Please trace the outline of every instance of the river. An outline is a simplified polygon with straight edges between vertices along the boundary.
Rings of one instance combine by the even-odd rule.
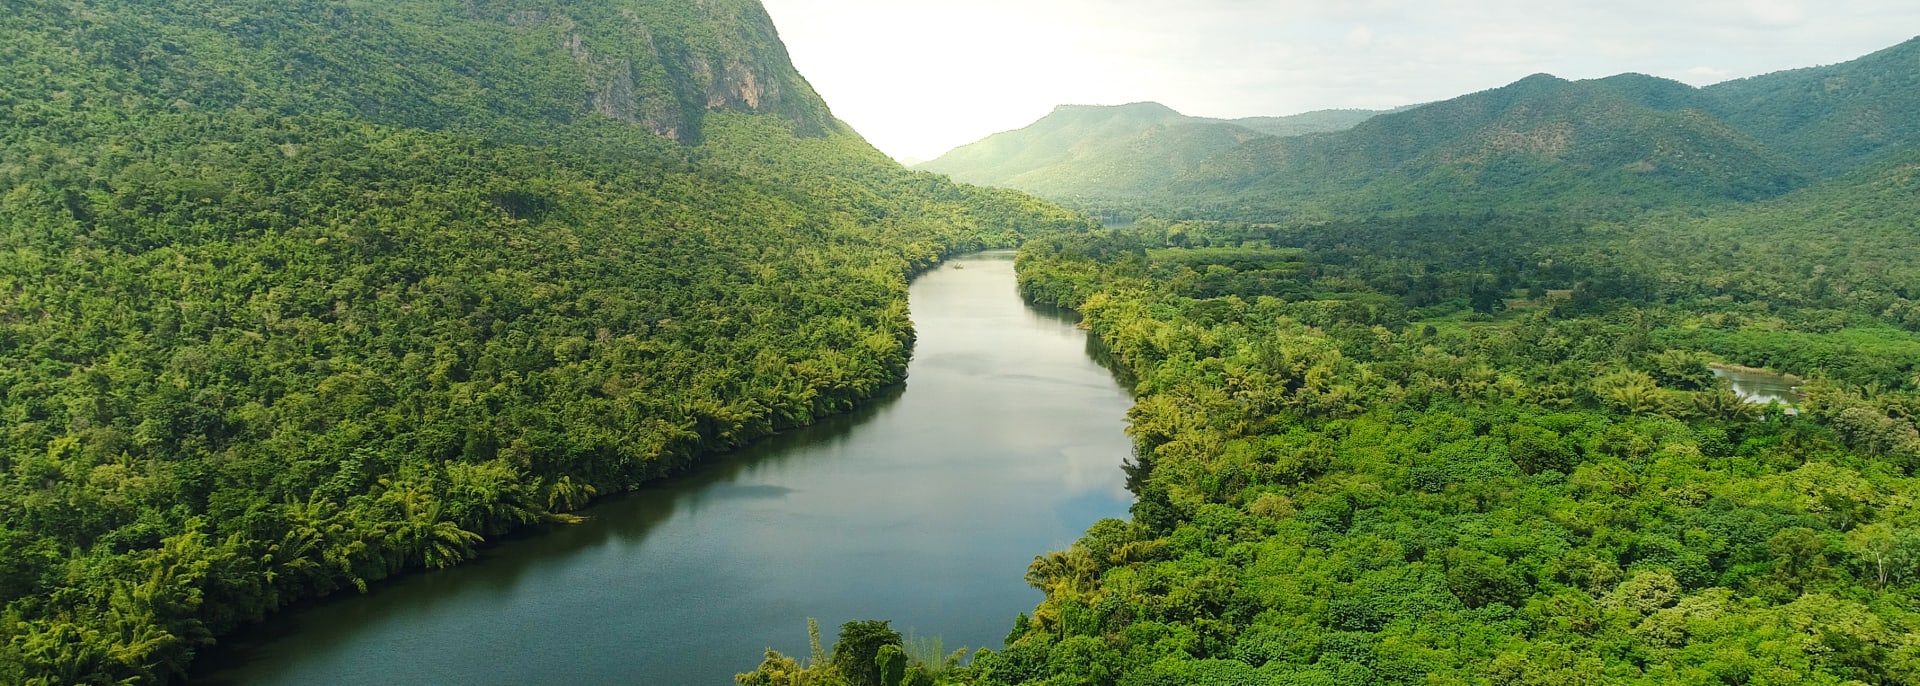
[[[829,645],[840,622],[887,618],[898,631],[941,636],[947,649],[997,647],[1020,614],[1042,598],[1021,579],[1034,554],[1066,547],[1101,517],[1124,517],[1130,501],[1120,466],[1131,450],[1122,426],[1131,398],[1087,353],[1086,338],[1069,317],[1028,308],[1017,296],[1010,252],[962,257],[914,279],[909,299],[919,338],[906,385],[866,408],[713,460],[694,473],[598,503],[586,523],[528,535],[487,548],[477,561],[452,569],[404,576],[359,595],[337,597],[286,611],[230,637],[195,664],[195,684],[730,684],[733,674],[755,667],[767,647],[805,657],[807,618],[818,618]]]
[[[1715,366],[1711,369],[1715,376],[1728,379],[1734,391],[1749,403],[1766,405],[1777,402],[1785,406],[1795,405],[1800,401],[1799,379],[1780,374],[1753,369]]]

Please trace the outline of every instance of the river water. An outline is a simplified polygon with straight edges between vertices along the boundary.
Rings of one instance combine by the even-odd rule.
[[[1711,371],[1718,377],[1729,379],[1735,392],[1748,402],[1756,404],[1769,404],[1775,402],[1788,406],[1798,404],[1800,397],[1798,380],[1781,374],[1748,369],[1714,366]]]
[[[1131,398],[1087,355],[1086,338],[1070,318],[1029,308],[1017,296],[1010,252],[963,257],[915,279],[909,296],[919,339],[906,385],[867,408],[714,460],[694,473],[594,506],[589,521],[490,546],[478,560],[454,569],[405,576],[360,595],[335,598],[278,614],[262,626],[244,629],[196,663],[195,684],[730,684],[732,675],[755,667],[768,646],[799,657],[807,654],[806,619],[818,618],[829,645],[840,622],[888,618],[898,630],[943,638],[947,650],[998,646],[1019,612],[1029,611],[1042,597],[1021,580],[1034,555],[1070,545],[1092,522],[1125,515],[1130,501],[1120,466],[1131,450],[1122,425]]]

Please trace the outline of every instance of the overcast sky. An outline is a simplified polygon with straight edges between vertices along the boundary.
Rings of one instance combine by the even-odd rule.
[[[1062,104],[1112,104],[1156,100],[1191,115],[1225,117],[1280,115],[1327,108],[1384,108],[1437,100],[1499,86],[1539,71],[1576,79],[1639,71],[1700,85],[1779,70],[1845,61],[1920,35],[1919,0],[764,0],[797,66],[841,117],[889,155],[926,159],[1000,131],[1023,127]]]

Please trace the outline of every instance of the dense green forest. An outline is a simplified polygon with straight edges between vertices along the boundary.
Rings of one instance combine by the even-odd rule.
[[[968,188],[900,168],[837,122],[788,63],[762,8],[750,0],[572,3],[540,10],[492,2],[16,2],[0,20],[0,332],[0,684],[167,682],[218,635],[300,599],[359,588],[404,570],[460,564],[489,538],[523,526],[566,521],[595,494],[615,493],[687,467],[703,455],[845,410],[901,379],[914,335],[906,315],[905,277],[951,253],[1014,243],[1023,232],[1086,230],[1088,221],[1013,192]]]
[[[1901,131],[1788,125],[1813,109],[1857,121],[1912,94],[1891,68],[1916,54],[1911,44],[1846,65],[1816,70],[1850,98],[1812,92],[1809,72],[1789,72],[1700,91],[1640,76],[1574,83],[1539,76],[1501,90],[1373,119],[1346,133],[1276,145],[1323,146],[1359,170],[1487,143],[1485,122],[1523,116],[1585,127],[1564,140],[1579,155],[1706,145],[1715,129],[1734,145],[1686,159],[1745,162],[1689,171],[1682,183],[1623,184],[1616,166],[1522,165],[1484,204],[1403,166],[1317,210],[1294,212],[1314,189],[1243,186],[1223,175],[1188,205],[1133,205],[1191,219],[1149,219],[1094,235],[1036,238],[1020,252],[1021,291],[1031,302],[1078,309],[1100,350],[1135,387],[1129,486],[1138,499],[1129,521],[1104,520],[1070,549],[1037,556],[1026,577],[1047,599],[1013,625],[1003,650],[855,664],[828,650],[810,662],[773,654],[741,684],[1670,684],[1920,683],[1920,478],[1920,320],[1916,316],[1920,157]],[[1809,379],[1793,407],[1748,403],[1714,372],[1715,365],[1774,369]],[[1704,118],[1713,98],[1744,96],[1742,126],[1765,132],[1787,155]],[[1298,148],[1238,152],[1255,164],[1297,164]],[[1276,184],[1342,183],[1341,178],[1278,172]]]
[[[1704,218],[1676,210],[1615,223],[1548,215],[1398,216],[1306,224],[1150,221],[1101,235],[1035,239],[1020,253],[1021,290],[1033,302],[1077,308],[1109,357],[1136,385],[1130,487],[1139,498],[1129,521],[1103,520],[1072,548],[1036,557],[1026,577],[1047,599],[1013,626],[1003,651],[856,664],[773,655],[742,684],[1716,684],[1910,684],[1920,680],[1920,478],[1920,334],[1910,318],[1915,204],[1920,168],[1908,155],[1823,187]],[[1711,371],[1714,363],[1770,367],[1811,378],[1796,408],[1746,403]]]
[[[1074,547],[1037,557],[1025,578],[1047,597],[994,651],[946,653],[877,621],[852,622],[801,659],[772,653],[742,684],[861,684],[1920,683],[1920,480],[1920,306],[1912,82],[1920,41],[1849,63],[1700,88],[1634,75],[1576,83],[1547,76],[1399,113],[1327,112],[1296,119],[1201,120],[1150,107],[1063,110],[1119,140],[1082,159],[1022,157],[1081,207],[1140,223],[1119,231],[1014,191],[975,188],[899,167],[838,121],[792,65],[757,0],[514,2],[503,0],[9,0],[0,14],[0,660],[0,684],[167,683],[217,637],[293,603],[471,559],[485,542],[518,529],[575,521],[587,501],[695,466],[703,456],[850,409],[901,381],[913,341],[905,279],[957,252],[1022,244],[1020,288],[1030,301],[1077,309],[1110,362],[1135,385],[1132,519],[1101,521]],[[1811,379],[1794,408],[1747,404],[1713,374],[1714,363],[1767,367]]]

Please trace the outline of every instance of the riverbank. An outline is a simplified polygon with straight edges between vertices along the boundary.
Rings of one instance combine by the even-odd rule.
[[[767,646],[804,654],[807,617],[829,629],[851,619],[893,618],[896,627],[939,630],[948,648],[996,646],[1016,616],[1041,598],[1021,577],[1035,553],[1067,547],[1099,518],[1124,516],[1131,501],[1120,466],[1132,449],[1122,429],[1130,398],[1092,358],[1072,316],[1025,307],[1015,291],[1009,252],[957,258],[916,278],[909,293],[918,342],[904,387],[869,409],[754,444],[679,476],[594,506],[588,523],[507,542],[469,565],[401,579],[366,596],[344,597],[287,613],[211,657],[194,683],[249,684],[408,682],[725,684]]]

